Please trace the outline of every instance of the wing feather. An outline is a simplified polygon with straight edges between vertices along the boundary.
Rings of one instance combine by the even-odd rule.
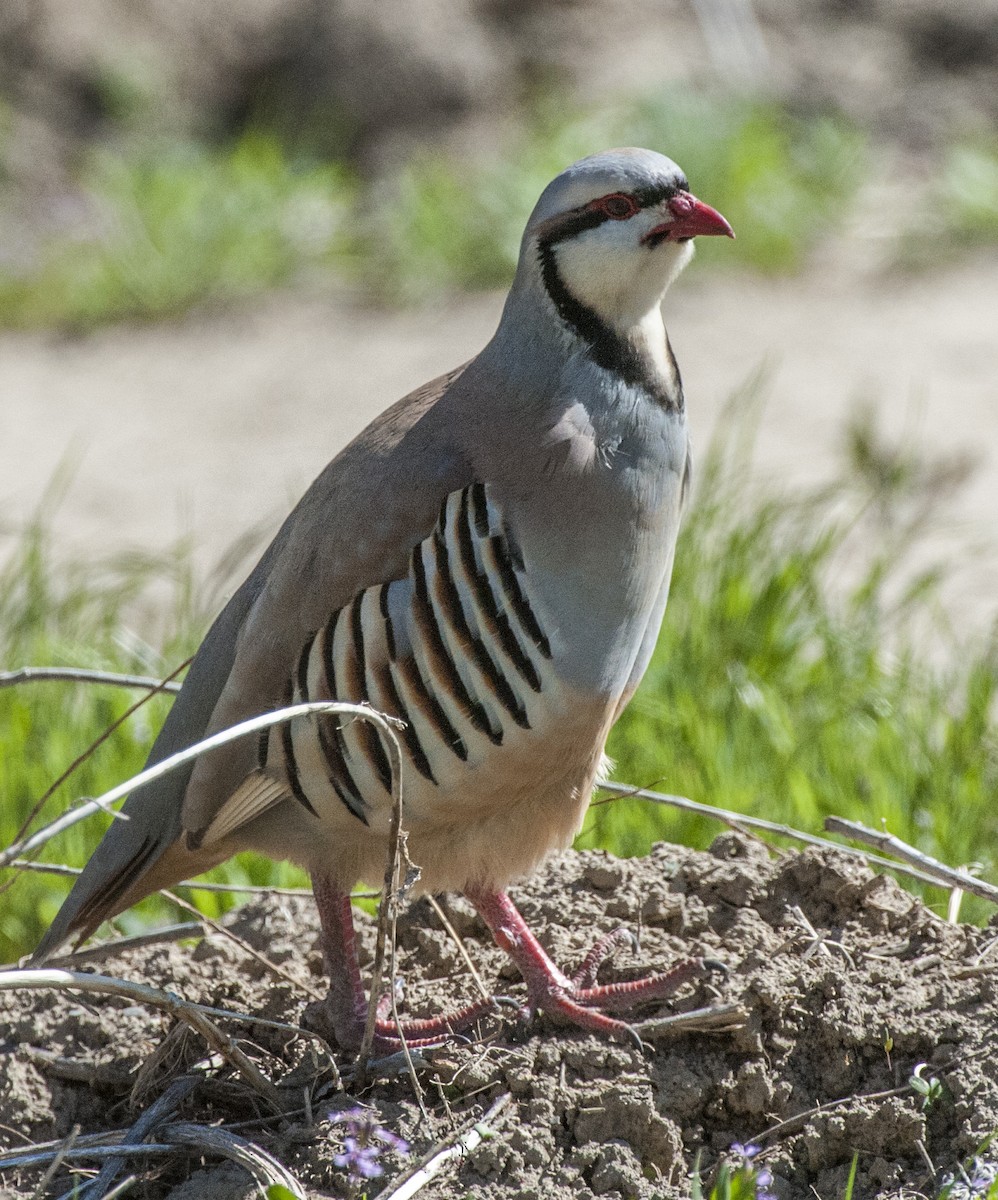
[[[279,803],[289,798],[288,790],[283,783],[259,771],[254,771],[243,781],[219,809],[211,823],[203,833],[197,836],[195,844],[199,847],[211,848],[231,833]]]
[[[453,422],[448,397],[465,370],[464,365],[416,390],[385,412],[334,459],[309,488],[255,568],[218,617],[195,656],[183,686],[148,758],[149,766],[219,730],[280,705],[285,685],[305,638],[358,591],[399,575],[411,549],[431,531],[444,496],[471,481],[471,469],[452,439]],[[234,793],[257,765],[255,740],[246,737],[132,793],[122,810],[132,819],[111,824],[36,951],[33,960],[42,961],[76,930],[87,932],[150,892],[219,862],[218,843],[242,811],[241,805],[253,802],[248,793],[235,802]],[[213,829],[214,853],[185,847],[180,835]],[[268,807],[280,799],[266,793]],[[265,792],[253,793],[262,804]]]

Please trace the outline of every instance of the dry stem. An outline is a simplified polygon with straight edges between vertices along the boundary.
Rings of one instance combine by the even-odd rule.
[[[836,817],[826,817],[825,829],[877,847],[907,863],[915,864],[922,878],[927,877],[937,885],[969,892],[998,905],[998,887],[978,879],[963,870],[951,867],[916,849],[890,833],[870,829],[860,823]]]
[[[900,863],[779,823],[738,813],[712,805],[702,804],[681,796],[665,794],[621,783],[601,782],[599,788],[612,794],[606,798],[593,801],[594,806],[632,797],[675,808],[718,820],[739,832],[755,829],[792,839],[805,844],[833,850],[881,868],[936,886],[951,886],[949,882],[944,882],[938,873],[933,873]],[[826,825],[831,821],[837,818],[827,818]]]
[[[512,1099],[511,1093],[507,1092],[498,1098],[485,1114],[436,1144],[415,1166],[395,1179],[390,1187],[378,1194],[375,1200],[408,1200],[434,1177],[454,1158],[473,1151],[491,1131],[492,1126]]]
[[[182,685],[170,679],[163,680],[151,677],[81,668],[25,667],[14,671],[0,672],[0,689],[29,682],[56,681],[81,682],[140,689],[156,692],[179,693]]]

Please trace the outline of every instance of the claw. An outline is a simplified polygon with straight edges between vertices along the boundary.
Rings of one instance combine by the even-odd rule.
[[[517,998],[507,995],[493,995],[490,999],[497,1010],[504,1007],[512,1008],[516,1010],[522,1009],[523,1005]]]

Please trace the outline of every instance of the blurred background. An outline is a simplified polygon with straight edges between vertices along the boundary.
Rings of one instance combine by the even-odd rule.
[[[879,824],[953,863],[980,861],[993,879],[998,841],[995,624],[998,550],[998,9],[986,0],[256,0],[3,0],[0,28],[0,668],[66,664],[163,674],[180,663],[309,480],[376,412],[419,383],[475,354],[494,329],[526,216],[546,181],[576,157],[613,144],[650,145],[678,161],[698,195],[732,221],[737,242],[707,241],[667,299],[666,319],[683,372],[698,455],[698,483],[661,644],[646,685],[614,736],[619,778],[816,830],[828,811]],[[136,698],[116,690],[50,682],[0,690],[0,832],[8,845],[58,777]],[[160,699],[131,717],[31,818],[36,823],[137,770],[165,709]],[[626,801],[597,807],[580,843],[633,853],[661,836],[707,843],[717,824]],[[0,959],[23,951],[53,912],[65,881],[31,871],[5,896]],[[92,825],[43,850],[52,862],[79,863],[100,834]],[[222,870],[230,882],[294,877],[250,860]]]

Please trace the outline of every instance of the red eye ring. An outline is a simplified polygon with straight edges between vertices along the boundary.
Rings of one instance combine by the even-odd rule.
[[[639,210],[640,206],[634,197],[625,193],[614,193],[591,202],[589,207],[594,210],[613,220],[625,220],[635,215]]]

